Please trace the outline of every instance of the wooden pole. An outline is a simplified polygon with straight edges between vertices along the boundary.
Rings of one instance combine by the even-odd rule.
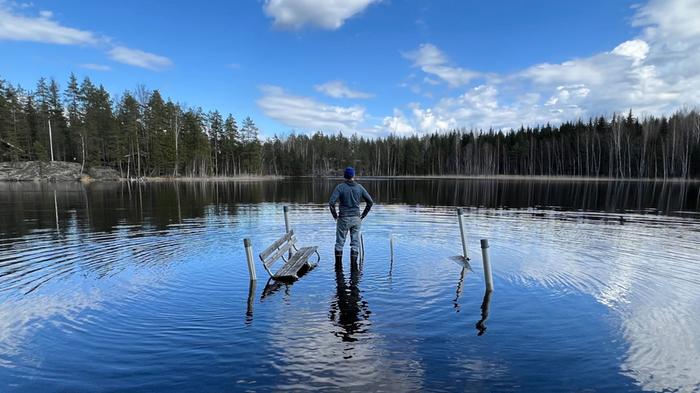
[[[468,255],[467,246],[463,224],[463,212],[462,208],[458,208],[457,211],[460,230],[461,239],[463,251],[463,256],[465,260],[469,260]]]
[[[254,264],[253,260],[252,245],[250,239],[246,238],[245,240],[244,238],[244,245],[246,253],[248,268],[251,282],[256,280],[256,273]]]
[[[290,226],[288,214],[289,207],[285,205],[283,208],[284,214],[285,225],[286,233],[289,233],[290,231]],[[289,258],[291,258],[292,254],[292,250],[290,247],[289,252]]]
[[[486,286],[486,290],[489,292],[493,291],[493,282],[490,261],[489,262],[488,247],[489,249],[488,239],[481,239],[482,258],[483,262],[484,274]]]

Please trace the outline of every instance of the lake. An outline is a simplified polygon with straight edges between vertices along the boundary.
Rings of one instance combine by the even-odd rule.
[[[0,392],[189,391],[349,390],[354,391],[699,391],[700,385],[700,189],[698,183],[529,181],[519,180],[361,180],[377,203],[363,225],[366,257],[359,270],[350,268],[347,246],[342,270],[333,264],[334,223],[325,203],[336,182],[331,180],[287,179],[278,181],[211,183],[0,183]],[[292,285],[270,283],[256,256],[257,282],[250,283],[242,240],[250,237],[256,255],[284,233],[283,205],[290,206],[290,220],[301,245],[319,245],[320,264]],[[479,239],[489,239],[495,291],[486,297]],[[470,262],[467,266],[456,257],[462,253],[456,207],[463,207]]]

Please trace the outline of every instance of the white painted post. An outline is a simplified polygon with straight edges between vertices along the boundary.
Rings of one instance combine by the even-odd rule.
[[[481,239],[482,258],[483,262],[484,274],[486,286],[486,290],[490,292],[493,291],[493,282],[490,261],[489,262],[488,247],[489,249],[488,239]]]
[[[391,261],[393,264],[394,258],[394,238],[392,233],[390,236],[390,255]]]
[[[53,191],[54,196],[54,200],[55,216],[56,227],[57,231],[60,231],[59,224],[58,212],[57,207],[57,197],[56,190]]]
[[[286,233],[289,233],[290,231],[290,226],[289,222],[288,213],[289,207],[285,205],[283,208],[284,214],[285,225]],[[289,258],[291,258],[292,254],[292,250],[290,247],[289,252]]]
[[[360,261],[364,261],[365,255],[364,237],[362,232],[360,232]]]
[[[48,119],[48,130],[49,134],[50,146],[51,162],[55,161],[54,160],[53,144],[52,139],[52,131],[50,119]]]
[[[245,240],[244,238],[244,245],[246,253],[248,268],[250,276],[250,280],[252,281],[256,280],[256,274],[253,257],[252,249],[252,245],[250,239],[246,238]]]
[[[461,239],[463,251],[463,256],[465,260],[469,260],[468,256],[467,245],[465,237],[464,229],[463,224],[463,213],[462,208],[458,208],[457,210],[459,223]]]
[[[285,227],[287,234],[290,230],[290,226],[289,222],[288,213],[289,208],[288,206],[284,206],[283,209],[284,213]]]

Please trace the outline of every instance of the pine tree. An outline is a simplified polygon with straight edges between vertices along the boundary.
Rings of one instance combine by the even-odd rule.
[[[48,107],[49,119],[51,122],[53,137],[54,151],[56,160],[67,161],[67,158],[70,153],[70,146],[74,143],[71,139],[66,120],[63,105],[60,96],[58,83],[52,78],[50,81],[48,95]]]
[[[240,166],[239,155],[239,150],[241,143],[238,127],[235,119],[230,113],[224,122],[224,133],[223,150],[225,158],[225,173],[228,175],[237,174]]]
[[[138,147],[140,138],[140,118],[139,103],[130,92],[126,91],[117,107],[117,121],[125,146],[126,164],[122,171],[128,179],[133,176],[139,177],[142,175],[140,165],[139,167],[140,160]]]
[[[243,171],[251,174],[258,173],[261,168],[261,157],[262,147],[258,138],[259,130],[253,121],[250,117],[246,117],[242,124],[241,131],[242,141],[243,143],[241,155],[241,163]]]

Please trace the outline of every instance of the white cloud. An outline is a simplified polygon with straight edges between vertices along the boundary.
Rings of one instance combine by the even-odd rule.
[[[266,0],[263,7],[265,14],[274,19],[273,26],[283,29],[300,29],[306,25],[313,26],[329,30],[335,30],[341,27],[345,21],[358,13],[362,11],[377,0]]]
[[[516,128],[520,126],[560,122],[633,110],[639,114],[667,114],[681,107],[697,105],[700,100],[700,27],[700,0],[652,0],[636,10],[633,24],[643,28],[639,36],[623,42],[610,50],[587,57],[572,59],[559,63],[536,64],[511,74],[485,75],[486,84],[473,86],[477,73],[450,65],[442,50],[431,44],[424,44],[405,56],[425,73],[421,90],[431,89],[432,81],[425,78],[438,77],[452,87],[463,86],[466,90],[462,95],[444,97],[428,107],[407,104],[413,115],[407,118],[394,115],[384,119],[383,124],[390,125],[400,121],[409,125],[419,132],[432,132],[447,123],[451,127],[482,128]]]
[[[90,31],[81,30],[64,26],[52,19],[54,14],[49,11],[40,11],[39,15],[34,17],[19,15],[14,13],[8,8],[0,2],[0,40],[17,41],[26,41],[66,45],[97,45],[102,39]]]
[[[634,40],[626,41],[614,48],[612,52],[614,54],[630,57],[634,59],[639,62],[643,60],[647,55],[649,51],[649,47],[647,43],[639,38]]]
[[[323,84],[313,86],[317,91],[327,95],[334,98],[351,98],[356,99],[369,98],[373,96],[371,94],[355,90],[350,89],[344,82],[340,81],[330,81]]]
[[[85,64],[80,64],[80,67],[96,71],[110,71],[112,67],[107,66],[107,65],[91,63],[83,63]]]
[[[338,131],[349,132],[354,132],[358,130],[360,125],[365,119],[365,108],[358,106],[351,106],[347,107],[330,105],[317,101],[312,98],[292,95],[281,88],[276,86],[262,86],[263,97],[258,100],[257,104],[266,115],[288,126],[311,131],[318,130],[334,132]]]
[[[134,66],[157,71],[170,67],[173,63],[169,58],[140,50],[119,46],[118,46],[111,49],[108,53],[111,59],[118,62]]]
[[[377,128],[380,130],[384,129],[389,131],[395,134],[413,134],[417,131],[400,110],[396,109],[395,108],[393,116],[388,116],[383,119],[382,126]]]
[[[457,87],[465,85],[481,75],[477,72],[457,67],[450,66],[447,57],[437,47],[432,44],[421,44],[417,50],[406,53],[404,56],[414,62],[414,66],[418,67],[424,72],[436,76],[446,82],[452,87]],[[429,79],[426,81],[430,83],[435,80]]]
[[[23,41],[65,45],[86,45],[101,48],[110,48],[107,53],[115,61],[152,70],[159,70],[172,66],[172,61],[166,57],[122,46],[115,46],[110,37],[102,36],[90,31],[64,26],[54,20],[54,12],[47,10],[40,10],[38,16],[29,16],[20,14],[14,11],[18,9],[31,8],[31,4],[24,3],[20,4],[11,3],[0,0],[0,41]],[[93,64],[84,64],[80,67],[103,71],[108,70],[108,66]]]

